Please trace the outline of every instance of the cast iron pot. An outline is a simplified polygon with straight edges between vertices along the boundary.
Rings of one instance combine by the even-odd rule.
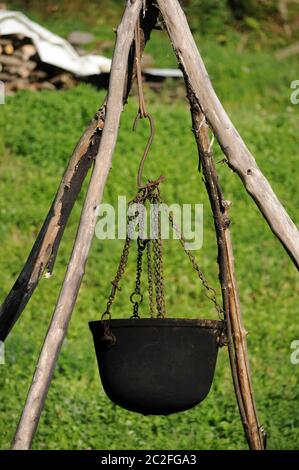
[[[99,321],[90,322],[89,326],[93,336],[101,380],[106,393],[113,402],[128,410],[148,415],[166,415],[186,410],[199,404],[207,395],[211,387],[216,363],[219,341],[223,325],[221,321],[166,318],[164,319],[150,319],[132,319],[110,320],[109,327],[116,339],[115,345],[109,346],[105,340],[103,323]]]

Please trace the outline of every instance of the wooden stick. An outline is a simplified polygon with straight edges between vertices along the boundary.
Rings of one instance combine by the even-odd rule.
[[[51,207],[27,260],[18,278],[0,308],[0,340],[4,342],[13,326],[22,313],[35,289],[44,271],[52,272],[60,242],[69,217],[86,176],[98,151],[105,120],[106,104],[106,99],[82,136],[74,151]],[[143,50],[152,30],[156,23],[158,11],[152,4],[147,10],[145,17],[141,19],[142,36],[141,41],[141,50]],[[126,102],[131,89],[132,82],[136,74],[136,69],[133,59],[133,50],[128,65],[128,71],[123,101]]]
[[[218,257],[225,318],[227,325],[229,355],[233,380],[238,404],[246,438],[250,449],[257,450],[264,450],[264,437],[258,420],[251,382],[246,340],[246,332],[243,326],[234,267],[233,251],[230,236],[228,210],[229,204],[224,199],[217,175],[210,147],[208,128],[203,114],[192,91],[186,81],[188,96],[190,103],[194,134],[197,142],[200,160],[213,213],[218,245]]]
[[[230,120],[219,100],[212,86],[206,69],[193,38],[184,13],[178,0],[156,0],[164,18],[165,24],[176,54],[198,103],[228,160],[230,166],[240,177],[247,191],[252,197],[274,233],[283,245],[296,266],[299,270],[299,232],[296,226],[289,216],[273,191],[269,183],[258,167],[255,160]]]
[[[90,182],[73,250],[64,281],[56,307],[40,356],[19,425],[14,440],[13,449],[29,449],[38,424],[44,402],[58,357],[67,329],[68,325],[81,283],[96,224],[98,207],[101,201],[107,178],[111,167],[113,152],[115,147],[123,104],[123,96],[126,83],[126,74],[129,54],[134,34],[134,29],[143,4],[143,0],[128,0],[122,21],[117,31],[117,38],[112,65],[107,103],[105,126],[102,133],[102,137],[93,173]]]
[[[15,323],[21,314],[34,291],[44,271],[52,272],[56,256],[61,239],[70,214],[88,171],[97,152],[102,130],[104,126],[105,112],[105,105],[103,105],[90,124],[82,136],[74,151],[47,216],[26,262],[20,274],[8,295],[5,299],[0,309],[0,340],[4,341]]]

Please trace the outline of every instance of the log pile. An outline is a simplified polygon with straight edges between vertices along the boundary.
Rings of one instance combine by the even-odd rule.
[[[37,50],[31,39],[18,34],[13,35],[0,36],[0,81],[5,82],[5,94],[8,96],[19,90],[28,89],[33,91],[46,89],[50,90],[63,89],[68,89],[74,86],[80,82],[86,82],[91,84],[98,88],[102,88],[107,89],[109,82],[109,73],[80,77],[52,65],[47,64],[41,61]],[[172,75],[165,75],[165,70],[161,70],[161,74],[157,73],[159,69],[152,69],[154,62],[152,55],[144,54],[142,65],[143,78],[150,88],[156,92],[160,91],[164,81]],[[86,33],[73,32],[68,38],[80,56],[86,53],[81,47],[91,37]],[[102,49],[107,46],[111,47],[111,41],[104,41],[101,46]],[[176,97],[178,89],[177,85],[175,89]],[[176,74],[173,78],[179,78]],[[185,93],[183,89],[184,97]]]
[[[64,88],[69,88],[75,85],[77,81],[73,75],[62,70],[44,63],[40,59],[36,49],[34,45],[30,39],[20,35],[0,36],[0,80],[5,83],[6,94],[8,95],[18,90],[25,89],[35,90],[46,89],[52,90]]]

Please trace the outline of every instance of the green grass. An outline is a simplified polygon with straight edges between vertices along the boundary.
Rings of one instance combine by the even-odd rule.
[[[180,2],[186,12],[192,31],[206,37],[211,37],[222,43],[227,41],[231,31],[242,33],[246,36],[246,47],[254,48],[267,47],[282,47],[298,40],[298,7],[296,2],[289,2],[287,7],[288,27],[285,29],[277,0],[268,0],[264,2],[257,0],[181,0]],[[112,31],[112,25],[116,25],[123,11],[125,0],[91,0],[87,2],[83,0],[42,0],[8,0],[6,4],[8,9],[25,11],[32,19],[39,22],[62,36],[67,36],[71,31],[78,30],[90,31],[94,34],[95,40],[91,47],[98,47]]]
[[[214,383],[208,398],[196,409],[167,417],[144,417],[122,410],[107,399],[100,384],[88,321],[100,318],[122,248],[121,241],[100,241],[95,238],[77,304],[55,373],[34,443],[34,449],[238,449],[246,446],[235,400],[226,349],[220,351]],[[298,274],[285,252],[273,235],[236,175],[219,163],[218,169],[226,198],[232,201],[231,215],[237,274],[245,325],[249,332],[248,343],[255,394],[261,421],[269,433],[269,449],[299,449],[298,385],[299,367],[290,364],[290,342],[299,338],[298,307]],[[0,270],[1,274],[0,297],[4,298],[22,267],[49,207],[70,154],[88,121],[104,98],[104,94],[87,85],[81,85],[71,90],[62,92],[19,92],[0,107],[1,146],[0,151],[0,203],[1,223]],[[237,41],[232,37],[231,43],[223,47],[205,38],[199,44],[219,96],[290,215],[298,222],[298,107],[290,104],[290,82],[299,77],[299,66],[295,59],[279,64],[269,52],[245,51],[242,55],[236,52]],[[146,90],[149,107],[156,119],[157,135],[145,172],[150,178],[164,173],[167,177],[162,189],[164,199],[169,203],[204,203],[204,246],[196,255],[210,283],[217,286],[217,272],[215,238],[209,205],[201,177],[197,172],[197,154],[192,134],[188,107],[182,96],[182,89],[169,81],[159,96]],[[9,447],[26,395],[34,368],[67,265],[84,197],[85,186],[68,224],[52,278],[42,279],[38,288],[6,343],[6,365],[0,367],[0,449]],[[214,313],[177,242],[168,242],[165,247],[165,271],[168,315],[213,318]],[[132,133],[132,122],[137,109],[137,100],[133,95],[123,114],[114,163],[104,195],[104,201],[116,204],[118,195],[134,196],[136,173],[148,127],[141,123],[136,134]],[[114,310],[115,317],[130,316],[128,296],[133,289],[135,256],[133,252],[125,281]],[[149,48],[160,64],[172,65],[174,59],[167,43],[156,33]],[[223,157],[215,143],[216,162]]]

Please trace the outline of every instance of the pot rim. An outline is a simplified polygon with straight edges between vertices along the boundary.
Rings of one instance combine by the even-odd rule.
[[[129,318],[127,319],[113,319],[109,320],[109,325],[113,328],[139,327],[143,328],[152,327],[174,327],[172,328],[181,327],[195,327],[204,328],[222,331],[226,322],[219,320],[177,318],[141,318],[137,319]],[[91,331],[96,330],[101,323],[102,325],[102,320],[98,320],[89,322],[89,327]]]

